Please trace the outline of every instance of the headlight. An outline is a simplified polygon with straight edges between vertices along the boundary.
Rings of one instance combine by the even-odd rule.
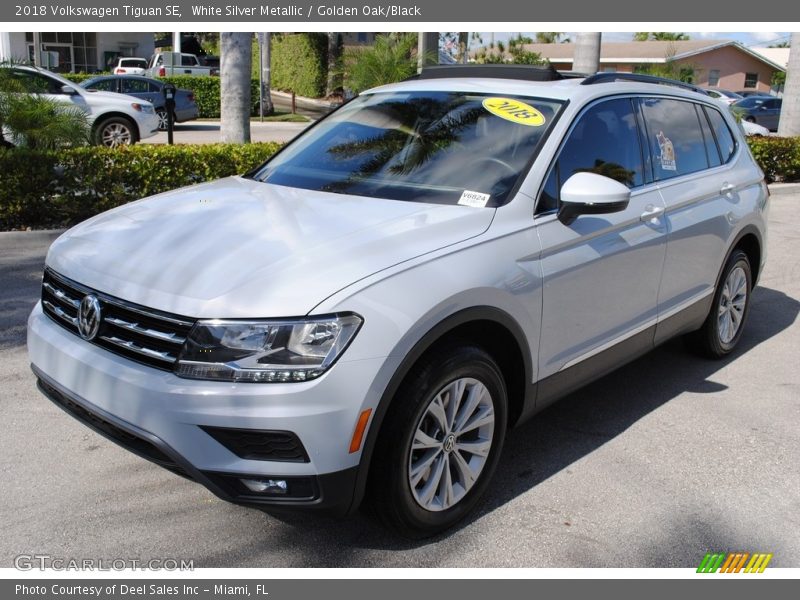
[[[134,110],[142,112],[148,114],[154,114],[154,109],[152,105],[148,104],[132,103],[131,105]]]
[[[362,323],[362,319],[354,313],[298,320],[265,320],[261,321],[209,320],[198,321],[190,332],[175,369],[178,376],[187,378],[241,382],[293,382],[310,380],[320,376],[329,368],[352,340]]]

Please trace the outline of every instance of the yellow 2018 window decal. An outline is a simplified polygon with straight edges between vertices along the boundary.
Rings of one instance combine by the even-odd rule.
[[[506,120],[522,125],[538,127],[545,124],[545,116],[535,108],[527,104],[520,101],[508,98],[498,97],[491,97],[485,99],[482,104],[485,109],[491,113]]]

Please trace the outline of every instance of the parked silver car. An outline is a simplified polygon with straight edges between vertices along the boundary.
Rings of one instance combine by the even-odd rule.
[[[680,334],[708,357],[723,357],[734,351],[743,334],[753,289],[765,262],[768,194],[764,178],[730,112],[708,96],[642,76],[608,73],[575,80],[533,67],[453,67],[426,70],[414,80],[369,90],[320,121],[251,173],[167,193],[99,215],[63,234],[48,251],[41,300],[29,318],[28,349],[41,391],[64,410],[127,449],[200,483],[225,500],[266,509],[324,509],[339,515],[353,511],[367,495],[383,520],[406,536],[419,537],[446,529],[470,513],[487,490],[508,432],[559,398]]]

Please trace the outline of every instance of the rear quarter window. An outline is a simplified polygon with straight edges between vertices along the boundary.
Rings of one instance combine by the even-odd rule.
[[[723,116],[715,109],[709,107],[705,107],[705,111],[707,115],[721,155],[722,163],[727,163],[736,151],[736,142],[732,133]]]

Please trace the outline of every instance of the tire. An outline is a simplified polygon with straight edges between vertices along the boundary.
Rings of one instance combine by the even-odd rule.
[[[110,147],[135,144],[138,139],[137,130],[135,125],[130,120],[123,117],[110,117],[102,120],[95,128],[94,135],[95,144]]]
[[[374,511],[383,522],[405,537],[419,539],[433,535],[452,526],[471,512],[483,494],[496,468],[502,448],[507,422],[507,391],[501,372],[492,357],[479,347],[466,343],[440,347],[422,357],[409,373],[397,393],[386,415],[371,464],[369,491]],[[460,396],[454,417],[449,412],[451,399]]]
[[[167,131],[168,127],[168,115],[166,109],[157,109],[156,112],[159,120],[158,125],[158,131]]]
[[[741,338],[749,311],[752,291],[752,272],[748,257],[742,250],[737,249],[732,252],[727,261],[713,298],[712,307],[706,320],[701,328],[690,337],[691,344],[695,350],[710,358],[723,358],[732,352]]]
[[[751,123],[756,123],[756,121],[755,117],[751,116],[748,116],[744,119],[747,121]]]

